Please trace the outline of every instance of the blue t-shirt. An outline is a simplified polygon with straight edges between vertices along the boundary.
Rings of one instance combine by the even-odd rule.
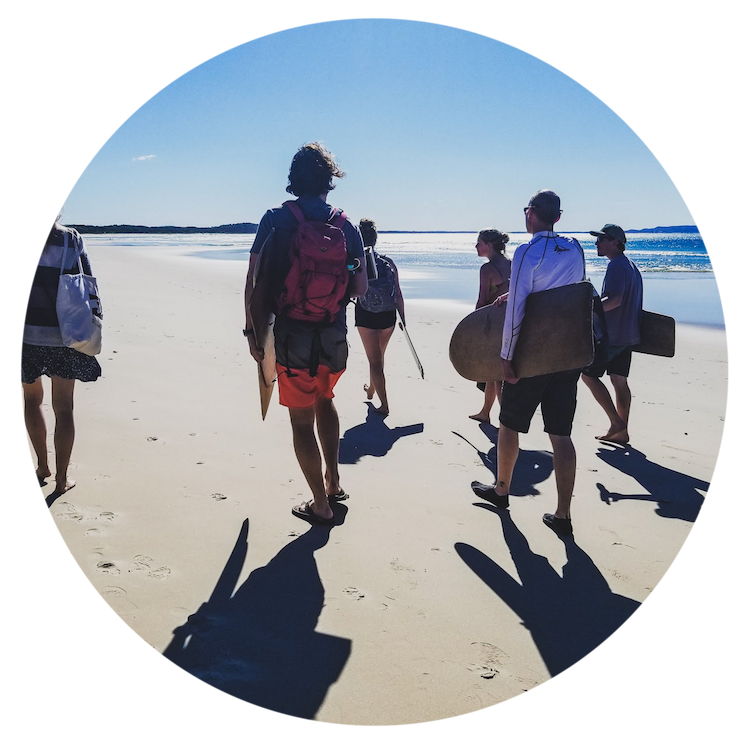
[[[294,232],[298,225],[298,221],[287,207],[281,206],[266,211],[259,224],[255,239],[250,251],[252,255],[259,253],[272,229],[280,229]],[[332,207],[319,197],[315,196],[302,196],[297,201],[306,218],[315,221],[326,221],[331,217]],[[360,264],[364,264],[364,247],[359,229],[347,219],[344,224],[343,229],[346,242],[347,252],[351,263],[359,260]],[[333,325],[340,330],[346,332],[346,302],[342,307]]]
[[[640,341],[640,327],[643,299],[642,279],[637,267],[626,255],[620,254],[609,261],[602,288],[602,297],[622,297],[620,305],[605,313],[609,338],[609,346],[613,348],[637,345]]]

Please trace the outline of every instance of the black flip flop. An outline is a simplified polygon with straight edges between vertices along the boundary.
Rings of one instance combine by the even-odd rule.
[[[345,501],[349,499],[349,495],[342,488],[336,493],[327,495],[327,499],[329,503],[332,502],[341,502]]]
[[[312,524],[316,524],[326,526],[335,526],[335,517],[328,518],[324,518],[315,513],[312,509],[313,500],[310,500],[292,508],[292,514]]]

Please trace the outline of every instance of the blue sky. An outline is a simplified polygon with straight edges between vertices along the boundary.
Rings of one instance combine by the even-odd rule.
[[[265,209],[286,199],[286,176],[292,155],[302,143],[319,139],[335,153],[347,174],[329,198],[354,218],[372,216],[381,229],[472,230],[491,225],[509,231],[523,230],[522,207],[536,189],[550,187],[561,195],[564,211],[560,231],[587,230],[614,221],[627,229],[694,222],[680,195],[656,159],[624,122],[588,91],[546,63],[499,41],[449,27],[411,21],[355,20],[319,24],[280,32],[237,47],[193,69],[157,94],[122,125],[88,166],[65,203],[63,219],[69,223],[211,225],[259,220]]]

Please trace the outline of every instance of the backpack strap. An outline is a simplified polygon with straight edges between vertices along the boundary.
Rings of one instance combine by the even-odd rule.
[[[347,218],[346,214],[342,210],[338,208],[334,208],[331,215],[329,219],[329,223],[333,226],[342,229]]]
[[[283,203],[282,205],[288,208],[291,212],[299,224],[303,223],[305,220],[304,214],[296,201],[291,201],[291,200]]]

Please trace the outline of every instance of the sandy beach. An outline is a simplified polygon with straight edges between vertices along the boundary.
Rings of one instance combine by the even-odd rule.
[[[482,403],[480,391],[455,373],[446,355],[452,329],[470,306],[407,302],[408,325],[426,372],[422,382],[399,330],[388,348],[386,370],[392,413],[384,420],[371,412],[363,395],[368,363],[351,322],[349,366],[335,393],[341,424],[341,476],[351,499],[337,510],[343,524],[332,529],[312,528],[289,513],[292,505],[307,499],[307,488],[293,455],[287,412],[274,399],[265,422],[260,420],[256,371],[241,334],[245,263],[185,256],[181,249],[102,248],[92,259],[105,299],[106,344],[99,358],[105,377],[77,388],[77,436],[70,470],[79,485],[50,505],[53,520],[83,572],[120,618],[154,649],[202,680],[236,697],[290,715],[343,724],[376,725],[415,723],[461,715],[520,695],[566,669],[608,637],[649,595],[679,552],[700,510],[717,457],[725,414],[727,363],[724,330],[679,326],[676,358],[633,357],[631,445],[623,449],[593,439],[606,425],[603,413],[582,385],[573,436],[579,455],[573,509],[575,540],[564,543],[540,522],[556,503],[550,448],[538,417],[522,440],[509,513],[499,513],[471,494],[471,480],[491,481],[495,430],[467,418]]]

